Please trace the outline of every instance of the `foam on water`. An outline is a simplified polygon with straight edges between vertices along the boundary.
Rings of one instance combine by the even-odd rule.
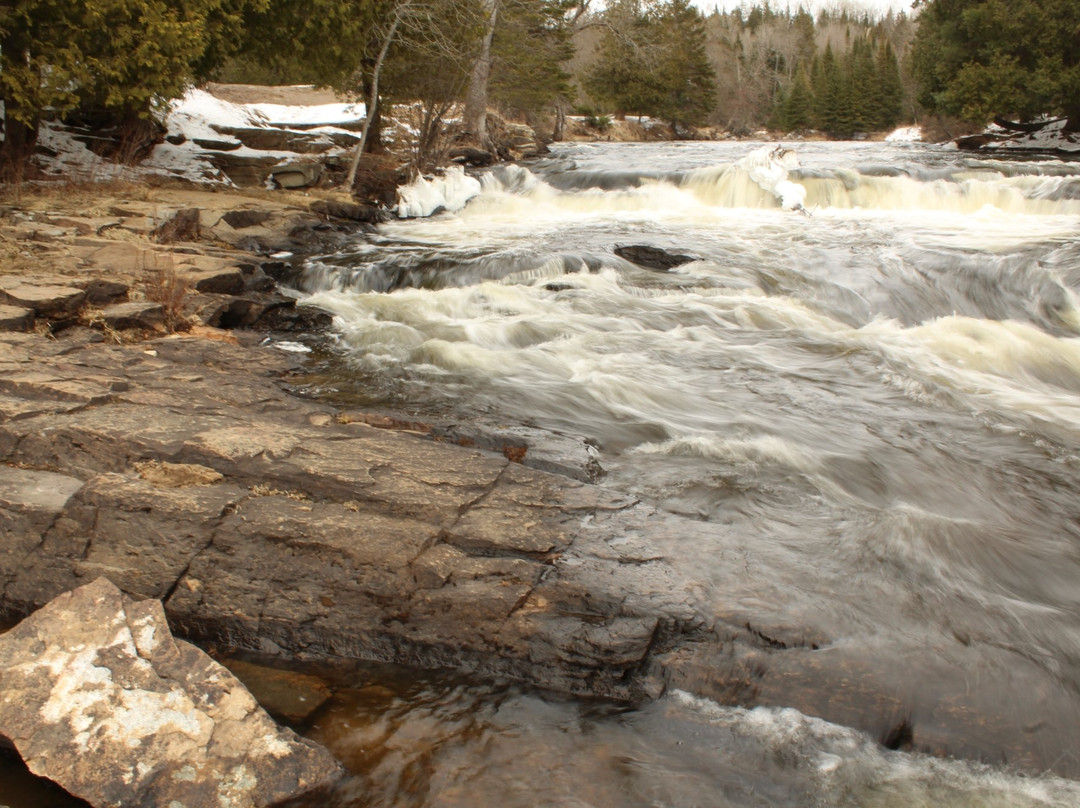
[[[340,379],[379,393],[378,405],[502,424],[519,422],[588,439],[608,473],[605,483],[671,511],[720,525],[712,538],[733,537],[727,549],[693,545],[693,531],[663,549],[666,559],[702,582],[697,596],[707,611],[712,592],[761,604],[770,594],[742,590],[729,558],[747,546],[759,558],[781,557],[804,576],[775,582],[775,598],[797,589],[840,641],[854,632],[898,639],[930,654],[965,643],[990,649],[1050,676],[1064,702],[1080,687],[1080,556],[1074,492],[1080,485],[1080,267],[1078,169],[1059,162],[978,164],[927,146],[799,146],[799,164],[755,179],[747,145],[694,144],[672,151],[635,144],[631,147],[567,146],[551,164],[499,169],[483,177],[481,191],[457,215],[388,223],[351,251],[310,262],[307,302],[334,312],[341,352]],[[792,711],[724,713],[723,732],[760,751],[770,737],[813,785],[773,803],[796,804],[808,792],[839,805],[1075,805],[1075,784],[884,752],[857,734],[825,728]],[[613,254],[619,244],[649,244],[694,258],[671,272],[649,271]],[[662,719],[636,712],[653,737],[686,709],[713,716],[714,706],[665,700]],[[783,208],[782,180],[804,186],[810,218]],[[753,791],[775,775],[767,755],[747,752]],[[640,769],[671,775],[685,760],[675,753]],[[702,783],[729,776],[698,757]]]

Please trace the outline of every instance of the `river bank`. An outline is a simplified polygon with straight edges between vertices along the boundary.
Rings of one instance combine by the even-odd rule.
[[[64,197],[7,210],[1,237],[20,274],[2,280],[6,304],[0,382],[0,488],[5,523],[0,607],[9,621],[102,574],[135,598],[161,598],[173,630],[204,644],[259,651],[288,659],[381,660],[510,680],[565,693],[640,702],[673,687],[727,704],[787,706],[865,731],[889,747],[1008,762],[1022,770],[1076,775],[1080,763],[1063,750],[1077,719],[1075,704],[1046,683],[1044,670],[993,647],[958,643],[925,656],[911,637],[844,639],[848,629],[816,618],[815,594],[788,588],[795,564],[780,551],[749,547],[721,525],[683,518],[587,482],[588,448],[563,445],[558,463],[542,437],[440,431],[427,424],[300,399],[288,392],[304,355],[288,351],[326,323],[326,316],[274,291],[270,277],[284,266],[281,254],[344,236],[353,227],[272,196],[152,189],[132,196]],[[116,302],[122,297],[145,297],[165,267],[189,291],[171,306],[192,330],[165,335],[165,305],[155,300]],[[722,586],[701,580],[679,546],[693,540],[732,560]],[[967,670],[997,669],[1002,677],[971,690]],[[114,307],[147,304],[134,322],[121,321]],[[177,228],[197,220],[199,239]]]

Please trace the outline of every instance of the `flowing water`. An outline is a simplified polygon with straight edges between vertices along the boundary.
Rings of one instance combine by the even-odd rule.
[[[564,145],[545,161],[425,185],[402,213],[443,213],[386,223],[347,250],[308,261],[300,285],[312,303],[335,312],[338,352],[321,374],[319,394],[356,404],[494,424],[519,424],[580,437],[595,448],[609,485],[691,518],[723,525],[766,557],[774,549],[794,561],[782,586],[845,591],[847,603],[815,606],[823,622],[913,638],[914,647],[956,640],[1001,649],[1043,670],[1073,705],[1080,690],[1080,223],[1080,164],[1053,160],[979,159],[942,147],[906,144],[800,144],[793,155],[746,143]],[[1004,772],[881,750],[862,736],[788,710],[729,710],[678,692],[636,711],[609,710],[476,686],[393,695],[381,716],[363,699],[338,706],[356,734],[336,730],[332,746],[394,761],[385,769],[357,764],[378,805],[1079,805],[1080,788],[1070,780],[1014,780]],[[694,258],[668,273],[641,268],[614,255],[616,246],[646,244]],[[684,546],[675,551],[708,582],[729,582],[708,547]],[[386,777],[420,755],[423,787]],[[878,601],[886,586],[903,608]],[[1075,756],[1077,743],[1065,741],[1060,753]]]
[[[299,283],[311,303],[335,312],[337,349],[312,378],[312,392],[352,404],[497,425],[519,424],[585,439],[607,472],[601,483],[727,531],[763,557],[786,560],[776,591],[822,591],[814,617],[837,632],[902,637],[915,649],[957,644],[993,648],[1040,671],[1066,704],[1077,704],[1080,680],[1080,163],[976,159],[946,148],[906,144],[799,144],[793,156],[748,143],[566,144],[541,163],[497,167],[476,181],[463,176],[422,187],[405,213],[446,212],[384,224],[340,253],[308,260]],[[301,730],[331,747],[355,775],[334,798],[336,808],[367,806],[1080,806],[1080,782],[1052,776],[1020,776],[1006,768],[886,750],[864,734],[784,708],[731,709],[677,690],[636,709],[554,697],[499,684],[383,672],[348,684]],[[647,244],[694,258],[668,273],[641,268],[615,256],[617,245]],[[709,547],[665,548],[716,589],[736,585]],[[1076,760],[1080,731],[1059,750]]]

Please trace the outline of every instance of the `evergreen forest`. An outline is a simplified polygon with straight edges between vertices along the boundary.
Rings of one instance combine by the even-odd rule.
[[[5,0],[0,5],[0,97],[4,105],[4,139],[0,154],[8,165],[22,161],[33,147],[38,123],[47,117],[153,137],[153,127],[165,104],[189,86],[210,80],[256,83],[312,83],[349,93],[369,103],[371,132],[365,131],[365,148],[378,149],[380,116],[395,104],[407,102],[415,112],[417,139],[433,138],[453,109],[463,109],[464,130],[482,145],[488,140],[487,111],[532,125],[543,137],[561,138],[569,114],[582,114],[600,130],[614,117],[639,116],[663,122],[672,137],[691,137],[698,133],[745,135],[764,129],[782,133],[814,131],[833,138],[858,137],[908,123],[932,123],[945,132],[980,127],[997,115],[1023,121],[1039,115],[1063,115],[1080,125],[1080,4],[1073,0],[917,0],[911,12],[878,16],[842,9],[813,14],[761,5],[705,14],[687,0],[365,0]]]

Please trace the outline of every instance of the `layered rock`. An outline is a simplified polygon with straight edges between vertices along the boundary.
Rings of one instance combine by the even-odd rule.
[[[811,577],[796,549],[736,534],[723,524],[693,521],[655,510],[618,493],[524,464],[551,461],[533,435],[512,434],[500,452],[493,436],[352,413],[291,397],[278,382],[295,361],[283,353],[180,336],[128,346],[55,341],[28,334],[6,334],[0,345],[0,609],[20,616],[66,591],[105,575],[131,596],[161,598],[174,628],[189,638],[292,657],[385,660],[430,668],[451,667],[570,692],[627,699],[647,698],[672,685],[728,703],[782,705],[867,730],[883,742],[1069,773],[1080,771],[1068,741],[1080,719],[1078,706],[1048,668],[1007,648],[881,631],[904,594],[877,575],[855,580],[818,562]],[[856,598],[860,608],[836,610],[837,592]],[[685,547],[708,548],[710,564],[687,555]],[[975,688],[968,679],[972,670],[988,672]]]

